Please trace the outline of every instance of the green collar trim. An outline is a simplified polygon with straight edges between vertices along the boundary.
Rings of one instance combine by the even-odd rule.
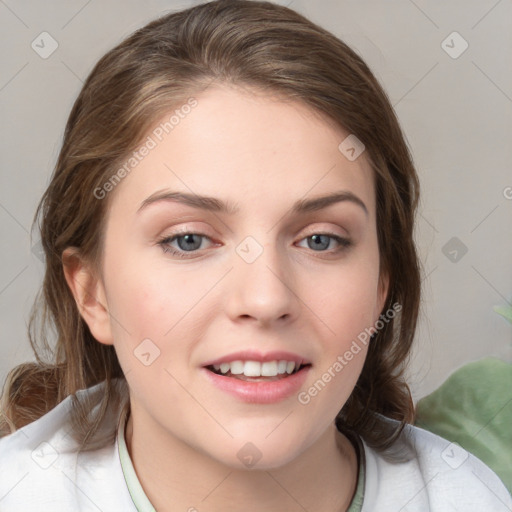
[[[118,450],[123,473],[129,493],[138,512],[157,512],[144,492],[136,474],[125,442],[125,429],[128,416],[128,405],[123,410],[120,419],[118,430]],[[365,478],[365,468],[364,447],[358,438],[358,452],[359,466],[357,486],[356,491],[347,512],[361,512],[364,498]]]
[[[128,405],[123,410],[120,419],[118,431],[118,445],[119,455],[123,472],[127,487],[133,502],[138,512],[156,512],[156,511],[144,492],[136,474],[125,442],[125,429],[128,416]]]

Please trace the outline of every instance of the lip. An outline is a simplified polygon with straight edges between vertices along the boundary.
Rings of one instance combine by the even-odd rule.
[[[276,351],[268,352],[264,354],[253,350],[245,350],[223,356],[213,360],[208,361],[202,364],[203,367],[215,365],[219,365],[222,363],[227,363],[238,360],[247,361],[270,362],[268,361],[281,360],[292,361],[299,365],[311,364],[311,362],[305,358],[297,354],[285,351]]]
[[[217,374],[204,367],[201,370],[212,384],[222,391],[232,395],[244,402],[250,403],[267,404],[275,403],[283,400],[297,393],[306,379],[311,366],[306,366],[297,372],[281,379],[267,382],[249,381],[245,381]]]

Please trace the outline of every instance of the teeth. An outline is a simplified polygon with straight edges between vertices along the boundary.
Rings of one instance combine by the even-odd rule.
[[[242,374],[244,371],[244,365],[243,361],[238,360],[230,363],[230,365],[231,373],[235,375]]]
[[[240,375],[242,374],[248,377],[261,377],[259,376],[270,377],[280,375],[293,373],[297,366],[294,361],[278,360],[261,363],[257,361],[247,361],[237,360],[229,363],[223,363],[219,365],[213,365],[213,367],[216,371],[220,371],[222,374],[226,374],[230,371],[234,375]]]
[[[273,361],[269,362],[264,362],[261,366],[261,375],[264,376],[269,376],[269,377],[278,375],[277,374],[277,365],[278,365],[277,361]]]
[[[256,377],[261,376],[261,364],[260,362],[252,361],[246,361],[244,365],[244,369],[243,371],[244,375],[249,376]]]

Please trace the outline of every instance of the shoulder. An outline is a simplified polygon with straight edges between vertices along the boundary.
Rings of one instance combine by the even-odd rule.
[[[42,512],[49,511],[56,512],[74,510],[134,510],[126,488],[117,452],[117,444],[113,444],[91,451],[81,452],[77,441],[73,438],[70,417],[72,402],[71,395],[41,418],[9,435],[0,439],[0,508],[1,512],[33,511]],[[91,396],[102,388],[100,384],[89,389],[78,392],[77,396]]]
[[[459,446],[435,434],[408,424],[390,450],[386,452],[378,452],[371,448],[363,441],[366,464],[366,478],[363,511],[382,512],[401,510],[409,512],[436,512],[456,510],[471,512],[486,510],[498,512],[512,511],[512,498],[496,474],[477,458]]]

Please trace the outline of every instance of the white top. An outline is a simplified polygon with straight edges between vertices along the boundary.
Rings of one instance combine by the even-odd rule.
[[[101,449],[78,454],[77,444],[70,434],[70,396],[45,416],[10,435],[0,439],[0,512],[68,512],[72,511],[137,512],[124,477],[119,454],[119,435],[114,443]],[[512,498],[499,478],[482,462],[461,448],[438,436],[414,426],[407,426],[393,447],[396,451],[410,454],[407,461],[392,462],[363,442],[365,462],[365,482],[362,512],[512,512]],[[123,411],[117,410],[109,417],[113,427],[118,428]],[[101,391],[103,383],[77,393],[79,397]]]

